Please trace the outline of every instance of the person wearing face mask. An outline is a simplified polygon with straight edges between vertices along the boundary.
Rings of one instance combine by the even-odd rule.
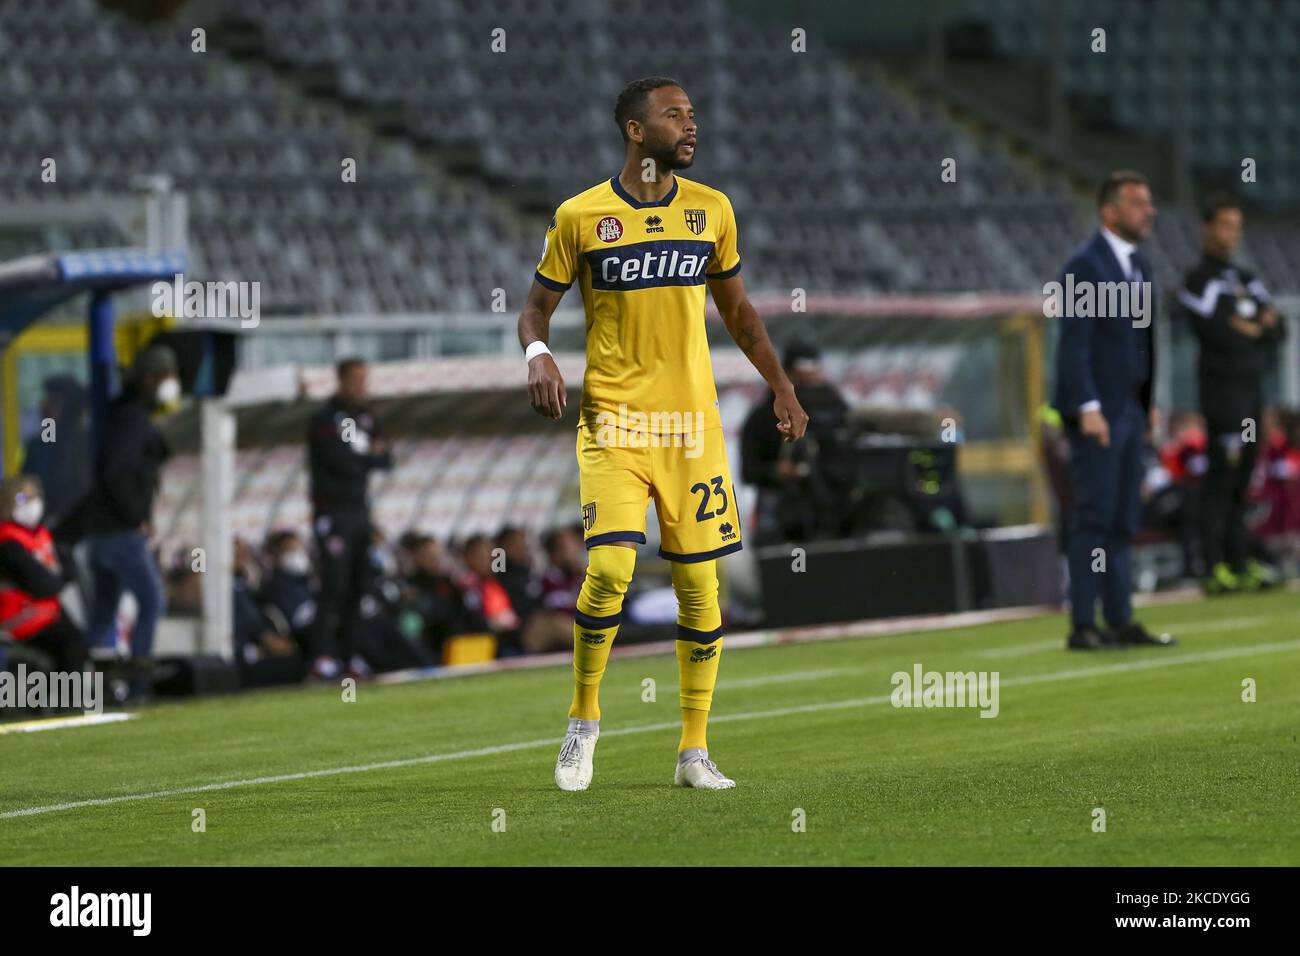
[[[316,630],[317,602],[311,581],[312,563],[304,542],[296,532],[285,529],[273,532],[266,540],[265,551],[271,562],[271,570],[264,580],[260,594],[262,611],[277,633],[293,639],[305,660],[313,660],[320,652]]]
[[[31,476],[19,476],[0,483],[0,628],[12,641],[21,642],[49,656],[58,671],[82,671],[85,664],[84,638],[79,628],[63,614],[58,596],[67,579],[56,552],[54,541],[48,528],[43,524],[43,497],[39,480]],[[0,669],[4,666],[5,647],[0,644]]]
[[[139,612],[131,636],[131,656],[143,668],[150,657],[158,622],[165,608],[162,576],[149,544],[153,507],[163,465],[169,454],[169,446],[152,419],[154,411],[180,400],[176,354],[166,345],[153,345],[141,352],[120,395],[113,401],[106,416],[95,461],[94,483],[85,514],[89,559],[94,579],[94,596],[88,629],[92,653],[110,657],[116,643],[116,613],[123,593],[132,592]]]

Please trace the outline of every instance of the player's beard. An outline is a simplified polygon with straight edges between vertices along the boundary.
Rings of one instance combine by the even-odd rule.
[[[657,170],[672,171],[686,169],[693,165],[694,155],[684,160],[679,158],[678,154],[682,143],[676,141],[672,143],[654,144],[654,148],[649,154],[654,163]]]

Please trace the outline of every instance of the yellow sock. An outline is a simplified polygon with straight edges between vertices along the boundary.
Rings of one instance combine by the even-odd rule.
[[[569,717],[590,720],[600,720],[599,686],[606,667],[611,647],[621,619],[623,597],[631,580],[636,558],[636,549],[613,545],[600,545],[589,550],[587,571],[577,603],[574,628],[574,661],[575,689],[569,713]]]
[[[674,563],[672,568],[673,584],[679,602],[676,654],[678,661],[683,726],[678,751],[694,747],[707,749],[706,728],[718,671],[723,642],[715,560],[692,563]]]
[[[707,729],[708,711],[682,707],[682,731],[679,741],[679,753],[689,748],[699,748],[707,750]]]

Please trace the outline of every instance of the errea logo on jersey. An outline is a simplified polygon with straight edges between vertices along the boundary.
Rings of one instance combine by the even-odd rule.
[[[711,241],[660,239],[626,245],[606,250],[592,250],[585,254],[590,268],[592,289],[603,291],[631,291],[639,289],[668,286],[701,285],[705,282],[705,271],[715,246]]]

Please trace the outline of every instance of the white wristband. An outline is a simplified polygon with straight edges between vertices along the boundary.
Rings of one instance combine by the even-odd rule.
[[[531,343],[527,346],[525,354],[527,363],[536,357],[543,354],[551,354],[551,353],[545,342],[539,340]]]

